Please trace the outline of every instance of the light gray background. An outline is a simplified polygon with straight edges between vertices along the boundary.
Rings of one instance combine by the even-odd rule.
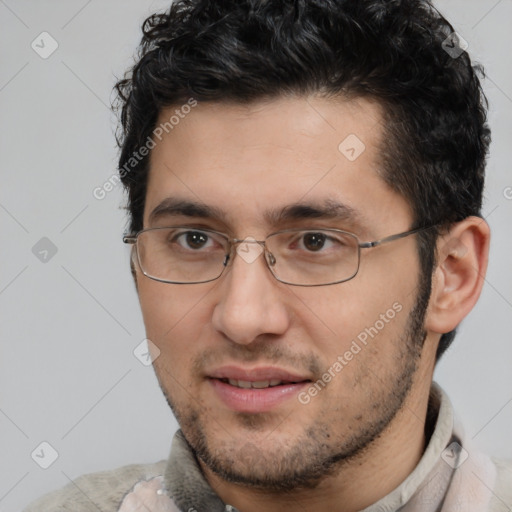
[[[129,64],[140,35],[140,24],[149,13],[167,6],[167,2],[76,0],[0,0],[0,42],[2,53],[0,76],[1,127],[0,158],[2,176],[0,192],[1,246],[0,297],[2,341],[0,363],[0,512],[16,511],[43,493],[62,486],[81,474],[136,462],[153,462],[167,457],[176,423],[162,396],[151,368],[143,366],[132,352],[146,336],[129,270],[127,249],[120,240],[126,225],[123,196],[119,186],[100,201],[92,195],[115,171],[114,117],[109,111],[112,85]],[[493,232],[490,269],[479,305],[464,323],[453,347],[438,366],[436,378],[448,392],[467,431],[484,450],[495,455],[512,457],[511,429],[512,423],[512,244],[511,230],[512,198],[511,145],[512,91],[511,38],[512,0],[448,0],[436,2],[468,43],[473,57],[485,64],[488,76],[484,86],[491,104],[490,115],[493,139],[488,169],[485,214]],[[50,58],[42,59],[31,47],[31,42],[45,30],[60,44]],[[30,454],[45,440],[59,453],[58,459],[46,470],[40,468]],[[44,264],[31,251],[42,237],[50,238],[58,252]]]

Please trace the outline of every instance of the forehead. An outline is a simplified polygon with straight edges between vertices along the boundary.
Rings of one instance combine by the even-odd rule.
[[[151,154],[144,222],[147,228],[155,210],[165,210],[165,205],[187,202],[207,207],[209,214],[229,229],[248,224],[269,228],[282,221],[298,220],[300,210],[308,217],[319,216],[319,210],[339,213],[338,219],[353,220],[362,225],[376,215],[384,219],[394,214],[407,214],[409,209],[405,201],[388,187],[379,175],[381,162],[379,150],[383,135],[381,110],[378,104],[363,99],[349,100],[309,98],[285,98],[246,105],[219,103],[200,103],[192,109],[180,112],[180,105],[161,111],[158,124],[165,128]],[[174,115],[173,123],[164,124]]]

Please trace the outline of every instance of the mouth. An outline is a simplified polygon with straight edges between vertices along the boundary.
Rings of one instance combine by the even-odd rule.
[[[312,379],[307,375],[297,375],[281,368],[269,367],[262,367],[250,369],[230,366],[211,371],[208,376],[208,380],[217,398],[226,406],[233,411],[249,413],[258,413],[267,412],[280,407],[287,401],[295,397],[303,388],[311,383]]]
[[[285,381],[278,379],[256,381],[238,380],[234,379],[222,378],[220,381],[239,388],[246,389],[264,389],[278,386],[303,383],[304,382],[311,382],[310,380],[292,381]]]

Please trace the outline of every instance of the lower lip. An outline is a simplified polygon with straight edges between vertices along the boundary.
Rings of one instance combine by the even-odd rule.
[[[241,388],[233,386],[218,379],[212,378],[209,381],[216,393],[220,398],[229,408],[239,412],[252,413],[260,413],[269,411],[273,409],[291,398],[296,397],[301,390],[311,383],[305,382],[282,385],[260,389],[250,388]]]

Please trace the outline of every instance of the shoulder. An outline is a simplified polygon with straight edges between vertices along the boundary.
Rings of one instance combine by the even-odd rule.
[[[27,507],[23,512],[96,512],[100,510],[104,512],[117,512],[124,497],[138,481],[155,477],[164,474],[167,461],[163,460],[153,464],[136,464],[124,466],[113,470],[92,473],[81,476],[71,482],[61,489],[47,494]]]
[[[511,510],[507,507],[512,507],[512,459],[505,460],[503,459],[491,458],[497,470],[496,481],[494,492],[495,500],[497,505],[496,510]],[[503,508],[505,504],[507,508]]]

